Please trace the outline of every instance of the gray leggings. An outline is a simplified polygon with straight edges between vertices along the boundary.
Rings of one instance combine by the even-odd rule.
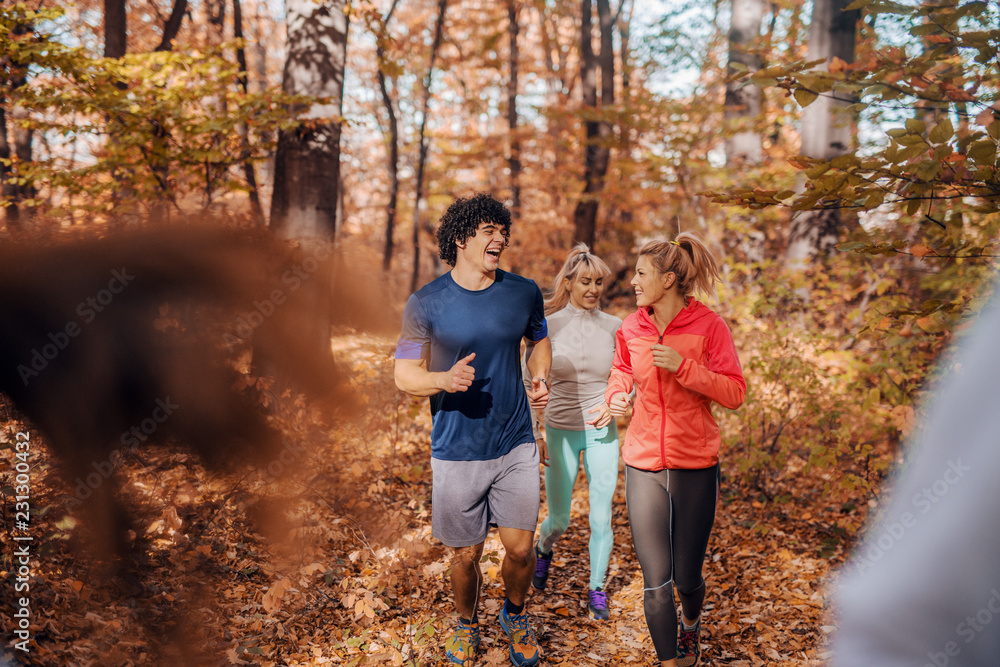
[[[699,618],[705,596],[705,582],[702,576],[702,566],[714,521],[719,490],[719,465],[710,468],[694,470],[675,469],[652,472],[626,466],[626,499],[633,544],[643,573],[645,618],[659,661],[677,658],[678,621],[673,592],[675,581],[684,615],[690,619]]]

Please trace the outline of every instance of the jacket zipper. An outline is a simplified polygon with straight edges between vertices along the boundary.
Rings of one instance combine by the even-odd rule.
[[[664,393],[662,385],[662,374],[659,368],[653,365],[657,373],[658,389],[658,395],[660,406],[661,415],[660,436],[661,461],[663,468],[667,468],[665,441],[666,405],[665,404]],[[666,330],[659,335],[658,344],[662,344],[662,340]]]

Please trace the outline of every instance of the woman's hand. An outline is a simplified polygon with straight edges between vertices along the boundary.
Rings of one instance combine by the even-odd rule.
[[[598,413],[598,416],[594,419],[586,422],[586,424],[594,426],[596,428],[602,428],[608,425],[612,421],[613,416],[607,403],[602,403],[602,404],[588,411],[591,414]]]
[[[651,346],[654,366],[676,373],[679,369],[684,359],[677,351],[670,347],[659,344],[655,344]]]
[[[631,396],[624,392],[618,392],[612,396],[609,405],[608,403],[609,414],[613,416],[624,416],[628,408],[632,406]]]

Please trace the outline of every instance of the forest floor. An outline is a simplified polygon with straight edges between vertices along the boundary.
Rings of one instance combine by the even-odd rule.
[[[445,665],[442,647],[456,620],[447,583],[448,551],[430,536],[429,416],[425,401],[400,395],[391,381],[392,340],[351,335],[338,341],[339,350],[352,365],[357,391],[369,408],[333,429],[312,418],[310,410],[292,401],[283,408],[286,450],[267,470],[209,471],[182,450],[158,447],[125,451],[113,477],[136,528],[128,552],[108,566],[90,556],[87,519],[75,499],[87,495],[85,486],[64,483],[39,434],[31,430],[31,559],[27,590],[19,588],[15,512],[15,433],[24,427],[12,414],[0,412],[0,487],[4,495],[0,563],[0,623],[8,656],[25,665],[131,665]],[[702,635],[703,665],[751,666],[822,665],[829,656],[830,613],[829,582],[860,519],[824,502],[822,493],[794,470],[779,478],[781,494],[763,497],[729,475],[724,467],[721,501],[705,567],[708,590]],[[569,530],[558,544],[548,590],[532,592],[528,603],[540,640],[544,664],[576,667],[656,664],[642,613],[642,579],[628,533],[623,474],[614,499],[615,544],[608,580],[611,620],[589,621],[585,607],[588,564],[587,496],[581,473]],[[483,637],[477,666],[509,665],[504,634],[495,620],[503,598],[499,573],[503,550],[495,534],[487,541],[483,563],[486,590],[480,609]],[[31,640],[19,650],[14,614],[24,596],[29,602]]]

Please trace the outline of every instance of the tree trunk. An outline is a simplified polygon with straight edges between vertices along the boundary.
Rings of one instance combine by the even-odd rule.
[[[6,223],[9,230],[20,229],[29,217],[28,211],[22,209],[19,202],[34,195],[35,189],[32,184],[21,184],[8,182],[12,176],[17,176],[32,161],[32,131],[23,127],[20,122],[28,118],[28,111],[20,104],[14,104],[10,109],[10,125],[2,106],[0,106],[0,159],[11,161],[10,166],[0,162],[0,201],[5,201],[9,203],[5,210]],[[11,61],[3,75],[10,77],[9,86],[11,90],[15,90],[27,84],[27,64]],[[12,28],[12,35],[25,35],[34,31],[34,25],[30,23],[19,23]]]
[[[289,238],[308,239],[332,239],[336,232],[337,187],[340,169],[340,140],[348,25],[344,11],[345,0],[333,0],[323,5],[307,0],[286,0],[288,34],[286,63],[284,69],[283,89],[287,93],[329,98],[333,104],[312,106],[299,114],[299,119],[316,121],[280,133],[276,154],[270,228]]]
[[[243,173],[247,183],[251,214],[257,227],[262,227],[266,224],[260,202],[257,182],[253,163],[250,158],[249,131],[247,125],[241,123],[238,129],[240,135]],[[244,95],[248,95],[248,71],[245,51],[242,41],[244,39],[241,0],[233,0],[234,18],[234,36],[239,45],[236,50],[236,55],[239,72],[238,81]],[[177,0],[178,4],[187,0]]]
[[[163,32],[160,44],[156,47],[155,51],[171,51],[173,41],[177,36],[182,25],[184,15],[187,9],[187,0],[175,0],[170,16],[164,26]],[[238,2],[238,0],[233,1]]]
[[[104,0],[105,23],[104,30],[105,43],[104,58],[120,58],[126,54],[127,44],[127,23],[126,0]]]
[[[853,143],[855,118],[846,108],[855,101],[835,94],[823,95],[803,110],[801,154],[821,159],[831,159],[847,152]],[[860,18],[860,10],[844,11],[850,0],[817,0],[814,5],[809,35],[808,60],[826,60],[821,69],[827,69],[833,58],[838,58],[846,63],[852,63],[854,59],[857,25]]]
[[[574,75],[568,66],[568,49],[564,48],[559,40],[560,32],[556,21],[553,17],[553,10],[544,3],[536,3],[536,10],[544,64],[545,106],[551,108],[568,106]],[[553,145],[559,145],[568,123],[565,116],[561,115],[554,118],[550,118],[546,124],[548,139]],[[544,165],[554,174],[563,171],[563,151],[554,150]],[[554,190],[548,193],[552,207],[555,211],[561,209],[564,196],[560,190]]]
[[[601,48],[599,56],[599,64],[601,72],[601,103],[605,110],[614,106],[614,76],[615,72],[613,36],[614,28],[614,18],[611,12],[609,0],[597,0],[597,4],[600,27],[600,40]],[[610,124],[606,125],[610,131]]]
[[[383,257],[383,271],[389,271],[394,250],[394,235],[399,189],[399,127],[394,105],[388,89],[385,71],[385,42],[388,38],[388,26],[399,0],[394,0],[381,25],[382,34],[378,37],[377,54],[379,87],[388,118],[388,162],[390,181],[390,190],[386,214],[385,243]],[[392,82],[395,88],[395,77]]]
[[[16,203],[13,199],[13,186],[8,182],[13,170],[8,166],[11,155],[10,144],[8,140],[8,132],[6,114],[3,104],[4,100],[0,97],[0,202],[11,201],[10,205],[5,208],[5,219],[8,230],[16,229],[19,225],[19,213]]]
[[[510,141],[510,153],[508,161],[511,185],[511,208],[512,218],[516,220],[520,218],[520,186],[521,164],[520,158],[521,148],[517,127],[518,123],[517,101],[518,87],[518,64],[519,54],[518,45],[519,25],[518,21],[519,15],[517,0],[507,0],[509,49],[509,59],[510,75],[507,88],[507,113]]]
[[[631,72],[632,66],[630,60],[630,29],[632,14],[634,10],[634,1],[622,0],[616,18],[616,23],[619,29],[620,47],[620,60],[623,94],[623,103],[626,108],[631,108]],[[628,9],[626,13],[625,9],[626,5]]]
[[[724,117],[727,122],[725,147],[727,162],[730,166],[742,163],[759,164],[762,158],[762,136],[753,126],[760,114],[762,93],[760,87],[752,83],[748,77],[726,84]],[[728,70],[730,75],[737,72],[736,64],[743,64],[751,73],[761,68],[761,57],[757,49],[764,10],[764,0],[733,0],[729,40]]]
[[[626,118],[632,118],[631,79],[630,25],[635,2],[627,2],[628,9],[625,13],[626,0],[622,0],[616,21],[619,30],[620,46],[620,61],[622,84],[622,100]],[[630,123],[619,128],[619,141],[618,148],[620,158],[632,162],[632,127]],[[626,206],[620,210],[620,228],[624,231],[630,230],[633,217],[632,210]]]
[[[610,108],[614,103],[614,56],[612,39],[613,21],[608,0],[597,0],[598,15],[600,24],[601,48],[599,57],[595,56],[592,45],[592,0],[583,0],[583,10],[581,26],[581,73],[584,111],[591,115],[606,107]],[[583,242],[593,249],[596,234],[596,223],[599,200],[609,163],[610,153],[609,142],[612,132],[610,122],[589,119],[585,121],[586,142],[584,171],[585,185],[583,193],[574,212],[574,240]],[[599,108],[597,97],[597,70],[601,70],[601,104]]]
[[[432,44],[428,69],[423,82],[421,106],[421,120],[418,137],[419,143],[419,150],[412,235],[413,251],[413,267],[410,286],[411,293],[417,290],[419,279],[420,236],[421,203],[423,196],[423,184],[428,148],[426,137],[426,129],[430,98],[430,90],[434,66],[443,36],[443,27],[447,5],[447,0],[439,0],[438,7],[438,14],[435,25],[434,39]]]
[[[159,119],[151,118],[153,145],[149,155],[152,162],[151,166],[160,188],[161,194],[160,200],[154,203],[152,211],[152,218],[159,220],[169,220],[169,202],[173,200],[173,195],[170,191],[169,180],[169,165],[163,156],[167,153],[166,145],[169,137],[164,125]],[[187,0],[175,0],[171,13],[164,26],[160,44],[153,50],[158,52],[171,51],[175,39],[182,25],[183,19],[187,6]]]
[[[268,84],[267,53],[267,47],[270,42],[270,35],[267,28],[271,26],[262,14],[262,2],[253,2],[254,12],[250,26],[253,34],[252,41],[248,46],[254,53],[254,77],[247,82],[257,81],[256,87],[258,92],[265,89]],[[272,191],[273,183],[274,156],[272,152],[268,159],[262,161],[255,166],[255,173],[259,176],[265,192]],[[273,131],[260,132],[259,140],[263,143],[271,144],[273,140]],[[262,208],[267,207],[270,211],[270,201],[262,201]]]
[[[207,13],[208,25],[215,27],[216,37],[218,39],[213,40],[213,36],[209,32],[209,42],[213,44],[220,42],[224,39],[225,18],[227,1],[225,0],[206,0],[205,6]],[[313,4],[319,4],[314,2]]]
[[[123,58],[127,52],[127,23],[126,0],[104,0],[104,58]],[[115,166],[111,172],[111,176],[119,185],[112,195],[112,209],[114,213],[114,224],[133,224],[137,222],[135,195],[126,175],[129,170],[128,165]],[[108,142],[113,152],[117,152],[118,138],[122,131],[119,119],[111,116],[108,120]],[[116,84],[120,90],[125,90],[128,84],[119,80]]]
[[[801,127],[801,153],[809,157],[827,160],[846,153],[854,142],[856,119],[846,107],[855,101],[845,98],[835,90],[831,95],[822,95],[804,110]],[[834,57],[847,63],[853,63],[857,28],[860,17],[860,10],[845,11],[850,0],[815,0],[809,34],[808,60],[825,60],[821,67],[826,69]],[[793,269],[801,269],[816,259],[827,257],[833,253],[841,233],[842,219],[840,208],[833,207],[823,210],[802,212],[793,219],[785,265]]]
[[[348,23],[344,0],[332,0],[319,4],[311,0],[286,0],[287,50],[283,76],[283,89],[285,93],[326,98],[331,103],[297,109],[297,119],[305,122],[300,126],[280,131],[275,159],[274,184],[269,227],[278,235],[297,240],[315,259],[327,254],[327,245],[336,238],[340,169],[340,146],[344,75],[347,55]],[[331,262],[320,262],[304,273],[300,269],[309,267],[304,260],[297,268],[295,288],[297,296],[315,315],[307,335],[320,359],[330,357],[333,277]],[[271,323],[268,319],[260,329],[261,338],[267,339]],[[256,347],[260,339],[255,331],[254,360],[260,358]],[[258,372],[268,373],[268,368],[257,368]]]

